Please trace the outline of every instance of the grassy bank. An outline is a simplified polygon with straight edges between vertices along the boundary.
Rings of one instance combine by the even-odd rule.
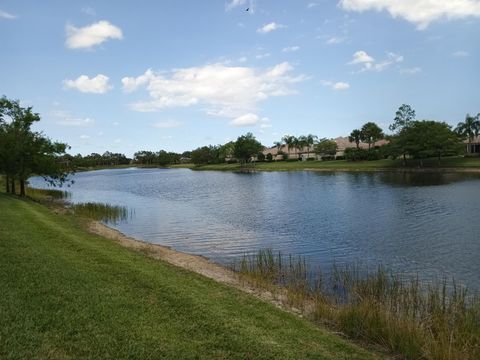
[[[376,356],[318,328],[304,320],[239,291],[124,248],[117,244],[86,232],[73,216],[54,213],[34,202],[0,193],[0,359],[78,359],[169,358],[182,359],[197,358],[214,359],[226,358],[251,359],[255,358],[288,359],[310,358],[331,359],[370,359]]]
[[[398,170],[417,171],[451,169],[458,171],[476,169],[480,170],[480,158],[451,157],[442,159],[439,166],[438,159],[430,159],[424,160],[424,167],[420,169],[417,160],[408,160],[406,168],[400,159],[394,160],[387,159],[372,161],[348,161],[344,160],[322,161],[288,161],[266,162],[258,162],[254,164],[248,164],[246,168],[259,171],[293,171],[306,170],[329,171],[394,171]],[[193,166],[189,164],[185,166],[193,169],[202,170],[237,171],[242,170],[241,165],[237,163],[231,164],[217,164],[198,166]],[[182,167],[181,164],[175,167]]]
[[[480,297],[469,294],[466,288],[445,280],[422,284],[415,278],[404,278],[390,273],[383,268],[379,268],[375,271],[365,271],[358,266],[342,267],[334,266],[327,279],[320,270],[311,271],[303,258],[284,257],[280,254],[274,254],[269,249],[252,256],[245,257],[236,267],[245,280],[259,287],[264,287],[279,294],[284,302],[303,310],[305,316],[312,320],[326,323],[333,328],[343,332],[354,338],[384,346],[405,359],[445,359],[472,360],[480,358]]]

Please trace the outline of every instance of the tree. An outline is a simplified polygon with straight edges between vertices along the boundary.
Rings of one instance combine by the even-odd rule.
[[[315,135],[309,134],[306,136],[305,137],[305,141],[307,148],[307,158],[309,158],[310,149],[315,143],[315,141],[319,138]]]
[[[395,115],[394,122],[394,123],[389,126],[389,130],[394,131],[401,131],[404,127],[408,127],[411,122],[415,120],[415,111],[407,104],[402,104],[397,111]]]
[[[368,143],[368,149],[370,149],[372,144],[374,145],[377,141],[383,139],[384,135],[383,136],[383,132],[380,127],[376,124],[372,122],[368,122],[362,126],[361,133],[361,140],[367,143]]]
[[[320,155],[329,155],[333,156],[336,154],[337,150],[337,144],[335,141],[324,138],[323,137],[315,146],[315,152]]]
[[[296,140],[295,136],[289,135],[285,135],[282,137],[282,141],[283,141],[286,146],[287,144],[288,150],[288,156],[290,159],[290,153],[292,146],[293,148],[296,141]]]
[[[348,138],[350,142],[354,142],[356,144],[357,150],[359,147],[359,145],[362,138],[362,134],[361,130],[356,129],[354,130],[353,130]]]
[[[0,100],[0,172],[6,175],[6,191],[16,194],[15,182],[18,181],[20,185],[20,195],[25,197],[25,185],[28,178],[34,174],[42,176],[53,185],[60,185],[67,181],[69,172],[62,158],[65,154],[68,144],[53,142],[40,132],[35,132],[31,130],[32,125],[40,120],[39,114],[33,112],[31,107],[25,108],[21,107],[18,100],[11,100],[3,96]]]
[[[258,153],[263,150],[262,144],[256,140],[252,133],[248,133],[244,135],[237,138],[234,145],[234,156],[243,164],[249,161],[250,158]]]
[[[467,114],[464,122],[459,122],[455,130],[459,135],[468,140],[467,152],[473,152],[471,148],[471,143],[473,142],[474,138],[478,136],[480,131],[480,113],[475,117],[471,116]]]
[[[437,157],[439,164],[442,156],[458,154],[461,148],[461,142],[459,136],[453,131],[449,125],[443,122],[429,121],[412,121],[408,127],[404,127],[393,141],[395,145],[399,147],[406,153],[414,158],[419,159],[420,166],[423,166],[423,159],[430,157]]]

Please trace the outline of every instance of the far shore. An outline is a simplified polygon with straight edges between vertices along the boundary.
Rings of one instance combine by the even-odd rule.
[[[350,161],[342,160],[320,161],[286,161],[256,162],[243,165],[236,163],[227,163],[196,165],[191,163],[177,164],[165,166],[161,166],[152,164],[131,164],[104,166],[86,167],[79,168],[75,171],[80,172],[108,169],[141,168],[160,168],[164,169],[183,168],[199,171],[221,171],[244,172],[269,171],[305,171],[328,172],[391,172],[448,173],[480,173],[480,157],[451,157],[441,159],[439,166],[438,159],[425,159],[423,166],[419,166],[418,160],[408,160],[407,165],[405,167],[400,159],[392,160],[388,159],[371,161]]]

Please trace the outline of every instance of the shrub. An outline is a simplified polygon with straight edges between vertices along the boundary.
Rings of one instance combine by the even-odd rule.
[[[271,153],[268,153],[266,156],[266,160],[269,162],[271,162],[273,159],[273,157]]]
[[[321,160],[323,161],[327,161],[334,160],[335,158],[335,156],[333,155],[323,155],[322,157],[321,155]]]

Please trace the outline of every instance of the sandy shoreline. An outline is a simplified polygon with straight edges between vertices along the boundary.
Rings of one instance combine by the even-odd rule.
[[[301,311],[286,304],[286,296],[282,292],[275,291],[275,295],[271,292],[251,286],[240,278],[239,274],[204,257],[174,250],[166,246],[149,243],[127,236],[119,231],[97,221],[90,221],[87,228],[90,232],[110,240],[112,240],[127,248],[140,252],[153,259],[164,261],[170,264],[196,273],[218,282],[235,288],[269,302],[273,304],[277,307],[301,316],[305,311]]]

